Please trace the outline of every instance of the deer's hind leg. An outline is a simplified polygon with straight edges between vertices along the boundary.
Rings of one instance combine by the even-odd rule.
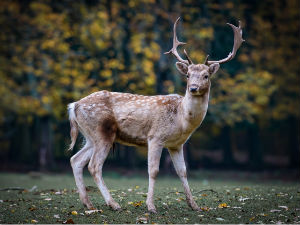
[[[115,202],[103,180],[102,173],[103,165],[108,155],[116,136],[116,132],[117,128],[116,124],[113,119],[106,118],[100,123],[96,133],[97,135],[94,140],[95,146],[91,159],[89,163],[88,168],[103,197],[106,203],[110,207],[115,210],[120,210],[121,208],[119,204]]]
[[[86,166],[90,159],[92,155],[93,149],[92,143],[88,140],[86,138],[86,143],[82,149],[73,156],[72,156],[70,160],[76,184],[81,202],[89,209],[93,209],[93,206],[87,195],[86,190],[86,189],[83,178],[83,168]]]

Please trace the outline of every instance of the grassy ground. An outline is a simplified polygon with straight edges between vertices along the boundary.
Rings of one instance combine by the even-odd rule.
[[[155,191],[155,202],[158,213],[148,215],[145,203],[147,190],[147,177],[140,176],[132,177],[123,177],[117,174],[111,174],[104,178],[115,200],[120,203],[123,210],[116,213],[106,206],[102,197],[90,177],[86,176],[85,180],[94,206],[102,210],[96,213],[88,214],[78,199],[72,174],[43,175],[37,178],[31,175],[25,174],[0,173],[0,223],[120,223],[178,223],[182,224],[189,223],[279,223],[300,223],[300,183],[296,182],[275,180],[264,181],[261,177],[249,177],[245,179],[243,173],[227,175],[215,177],[213,172],[199,176],[194,175],[189,180],[196,202],[202,207],[203,211],[199,212],[192,211],[187,205],[184,199],[183,189],[178,178],[163,176],[158,178]],[[7,187],[22,187],[26,190],[6,190]]]

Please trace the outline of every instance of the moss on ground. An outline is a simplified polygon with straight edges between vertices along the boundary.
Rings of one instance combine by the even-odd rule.
[[[299,182],[282,182],[278,180],[264,181],[253,176],[249,180],[232,178],[224,179],[227,177],[207,179],[207,177],[213,177],[213,173],[206,177],[199,177],[195,176],[189,180],[196,202],[203,208],[203,212],[192,211],[187,205],[184,199],[183,189],[178,178],[174,177],[159,177],[155,190],[155,202],[158,214],[148,214],[145,203],[148,181],[147,177],[123,177],[118,175],[108,176],[104,178],[115,200],[120,203],[123,210],[119,212],[113,211],[105,205],[103,198],[90,177],[85,177],[91,199],[97,209],[102,211],[88,215],[79,200],[72,174],[43,175],[37,178],[27,174],[0,173],[0,223],[85,223],[116,223],[120,224],[127,223],[174,223],[178,224],[205,223],[273,223],[300,223],[300,187]],[[3,190],[8,187],[22,187],[26,190]],[[239,173],[239,177],[244,176]]]

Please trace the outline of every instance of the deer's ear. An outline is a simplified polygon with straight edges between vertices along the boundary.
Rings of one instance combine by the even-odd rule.
[[[219,69],[220,66],[219,63],[214,63],[210,65],[209,68],[209,74],[212,75],[216,73]]]
[[[180,73],[184,74],[182,75],[187,75],[188,70],[188,66],[185,64],[180,62],[176,62],[176,67]]]

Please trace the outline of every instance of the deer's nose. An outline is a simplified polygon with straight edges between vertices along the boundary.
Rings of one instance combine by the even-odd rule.
[[[191,90],[189,91],[193,93],[196,92],[198,88],[194,86],[193,86],[189,88]]]

